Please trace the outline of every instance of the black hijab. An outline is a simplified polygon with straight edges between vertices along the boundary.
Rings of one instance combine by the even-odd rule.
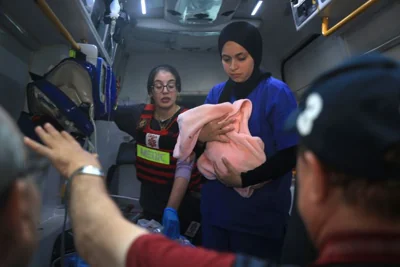
[[[260,71],[260,66],[262,58],[262,38],[258,29],[249,23],[242,21],[240,22],[235,22],[228,25],[221,31],[218,42],[218,46],[221,57],[222,55],[222,50],[224,46],[228,41],[232,41],[244,47],[252,57],[254,61],[254,69],[252,75],[244,82],[240,83],[234,82],[231,78],[227,81],[218,103],[226,102],[230,102],[232,94],[238,99],[246,98],[257,86],[261,80],[270,76],[272,74]]]

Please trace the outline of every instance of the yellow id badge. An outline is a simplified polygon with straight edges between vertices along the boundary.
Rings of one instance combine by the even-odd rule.
[[[170,164],[170,154],[167,152],[160,151],[146,147],[141,145],[137,145],[137,156],[143,159],[161,164],[168,165]]]

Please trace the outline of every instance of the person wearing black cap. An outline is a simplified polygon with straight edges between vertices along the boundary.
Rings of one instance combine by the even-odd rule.
[[[180,235],[185,233],[192,221],[200,223],[200,198],[194,195],[199,193],[202,178],[196,166],[183,162],[179,162],[171,156],[180,131],[176,119],[186,109],[177,105],[176,100],[182,86],[179,73],[174,67],[165,64],[157,66],[150,71],[147,83],[147,90],[151,100],[151,104],[137,104],[121,103],[114,112],[111,119],[115,122],[119,129],[131,135],[137,143],[136,158],[136,167],[137,177],[141,182],[140,203],[143,209],[144,218],[149,220],[153,219],[163,224],[165,234],[173,239],[177,239]],[[195,232],[188,236],[195,244],[200,244],[201,234]]]
[[[246,173],[237,173],[231,165],[225,163],[230,173],[225,176],[219,175],[218,180],[208,181],[203,185],[201,206],[203,222],[202,226],[203,236],[203,246],[220,251],[241,252],[260,257],[279,260],[291,203],[291,171],[295,166],[295,150],[298,140],[298,135],[294,133],[287,133],[283,131],[284,121],[290,113],[297,108],[297,102],[289,87],[283,82],[273,77],[268,73],[261,70],[262,51],[263,45],[261,34],[257,28],[246,22],[234,22],[224,28],[219,37],[218,45],[223,67],[229,77],[228,81],[217,85],[210,91],[206,99],[206,104],[216,104],[246,98],[252,101],[253,108],[249,123],[249,129],[252,135],[260,137],[265,144],[266,163],[255,169]],[[244,198],[235,192],[232,187],[245,187],[267,181],[271,181],[258,190],[249,198]],[[199,137],[200,142],[208,142],[203,137],[207,132],[207,125]]]
[[[297,160],[298,196],[297,202],[298,210],[310,238],[318,252],[317,258],[311,266],[330,266],[334,267],[349,266],[400,266],[400,76],[400,62],[379,55],[366,55],[354,58],[323,74],[312,82],[297,110],[290,115],[285,126],[286,130],[299,132],[300,138]],[[265,264],[253,265],[249,262],[255,260],[248,257],[238,257],[235,267],[268,266]],[[292,245],[302,251],[305,243],[298,243]]]
[[[320,251],[315,266],[366,266],[400,266],[400,107],[400,63],[379,55],[370,55],[355,58],[322,75],[313,82],[298,110],[288,119],[287,128],[296,130],[301,137],[297,163],[298,186],[298,208],[312,241]]]

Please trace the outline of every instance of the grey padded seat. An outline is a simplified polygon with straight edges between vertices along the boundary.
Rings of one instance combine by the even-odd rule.
[[[141,184],[139,180],[137,179],[136,174],[135,162],[136,162],[136,142],[131,142],[127,143],[125,142],[120,145],[117,155],[116,164],[110,167],[107,177],[107,186],[110,194],[124,196],[134,198],[140,198],[140,190]]]

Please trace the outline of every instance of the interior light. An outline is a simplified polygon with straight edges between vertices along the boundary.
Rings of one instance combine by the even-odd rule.
[[[121,8],[120,7],[119,1],[117,0],[115,0],[111,2],[110,7],[110,17],[113,18],[117,18],[119,17],[119,13]]]
[[[258,1],[258,2],[254,8],[251,14],[251,16],[253,16],[257,13],[263,2],[264,1]]]
[[[87,9],[89,10],[89,13],[91,13],[93,9],[94,3],[95,5],[95,0],[86,0]]]
[[[146,4],[145,0],[141,0],[141,4],[142,14],[145,15],[146,13]]]
[[[196,23],[192,20],[197,20],[199,15],[204,17],[210,24],[217,19],[220,10],[222,5],[223,0],[177,0],[175,6],[174,11],[181,13],[180,19],[180,23],[189,24]]]

